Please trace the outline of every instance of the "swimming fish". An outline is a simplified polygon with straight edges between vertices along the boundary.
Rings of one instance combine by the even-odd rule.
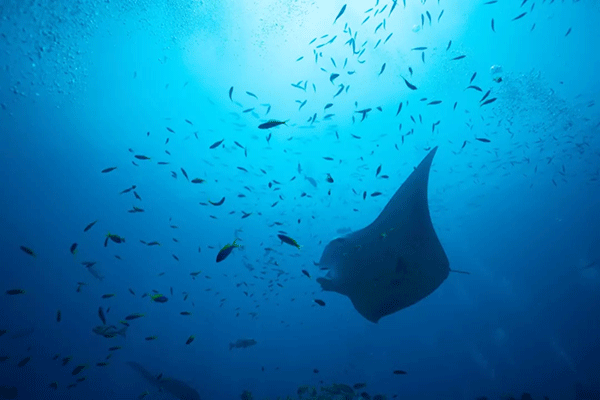
[[[216,142],[212,144],[209,148],[210,149],[214,149],[218,147],[223,143],[224,139],[221,140]]]
[[[287,121],[269,120],[268,122],[260,124],[258,127],[260,129],[269,129],[283,124],[284,125],[285,125]]]
[[[344,4],[336,17],[333,23],[334,25],[335,23],[344,13],[346,9],[347,4]]]
[[[98,221],[99,220],[96,220],[90,223],[84,228],[84,232],[86,232],[90,230]]]
[[[155,294],[151,296],[151,301],[159,303],[166,303],[168,300],[168,298],[161,294]]]
[[[225,197],[223,197],[220,201],[216,202],[213,202],[209,200],[208,202],[213,205],[215,206],[219,206],[223,204],[225,200]]]
[[[29,248],[24,246],[20,246],[20,249],[27,254],[32,256],[35,257],[36,257],[36,254]]]
[[[256,340],[252,339],[239,339],[235,342],[229,344],[229,350],[230,350],[234,348],[246,348],[257,344]]]
[[[95,327],[92,331],[97,334],[102,336],[106,338],[113,338],[117,336],[118,335],[123,336],[125,339],[126,335],[126,331],[128,327],[126,326],[119,330],[114,326],[112,325],[110,326],[99,326]]]
[[[410,89],[413,90],[417,90],[417,87],[412,84],[409,82],[403,77],[402,77],[405,82],[406,86]]]
[[[217,264],[218,263],[226,259],[231,253],[234,248],[239,247],[241,246],[236,243],[238,239],[235,239],[232,244],[227,244],[221,249],[217,255],[216,260]]]
[[[282,234],[277,234],[278,238],[284,243],[294,246],[299,249],[302,247],[293,239],[287,236]]]

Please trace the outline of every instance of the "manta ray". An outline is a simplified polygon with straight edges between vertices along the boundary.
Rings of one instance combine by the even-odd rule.
[[[376,219],[367,227],[333,240],[326,245],[319,263],[320,268],[328,270],[326,276],[316,279],[323,290],[335,292],[349,297],[355,309],[369,321],[376,323],[382,318],[414,304],[428,296],[443,283],[451,271],[448,259],[433,227],[428,206],[428,181],[431,165],[438,147],[432,149],[395,193]]]
[[[197,391],[184,382],[171,378],[166,378],[158,379],[142,366],[139,363],[130,361],[126,363],[139,373],[144,378],[152,384],[177,398],[181,400],[201,400]]]

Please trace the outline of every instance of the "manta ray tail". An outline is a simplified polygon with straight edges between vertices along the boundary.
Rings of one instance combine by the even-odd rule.
[[[450,269],[450,273],[451,272],[463,274],[465,274],[469,275],[471,273],[466,271],[456,270]]]
[[[127,362],[127,366],[128,365],[139,373],[147,380],[151,382],[155,382],[155,377],[147,370],[141,365],[139,363],[130,361],[131,362]]]

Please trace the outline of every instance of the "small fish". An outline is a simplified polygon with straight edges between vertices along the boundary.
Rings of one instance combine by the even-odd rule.
[[[231,101],[233,101],[232,96],[234,88],[233,85],[231,88],[230,86],[229,93],[229,97]]]
[[[61,311],[59,310],[57,311],[56,320],[57,322],[61,322]]]
[[[428,47],[416,47],[411,49],[413,51],[423,51],[428,49]]]
[[[333,183],[334,181],[331,175],[328,173],[326,177],[326,181],[329,183]]]
[[[403,77],[402,77],[405,82],[406,86],[410,89],[413,90],[417,90],[417,87],[412,84],[409,82]]]
[[[397,110],[396,116],[399,116],[397,115],[401,112],[403,105],[403,104],[401,101]]]
[[[523,12],[523,13],[519,15],[512,19],[512,21],[515,21],[520,19],[524,17],[527,13],[528,12]]]
[[[260,124],[258,127],[260,129],[268,129],[281,125],[286,125],[287,119],[286,121],[270,120],[268,122]]]
[[[485,101],[486,102],[481,103],[481,106],[483,106],[494,102],[498,99],[496,98],[492,98]]]
[[[20,361],[17,365],[19,367],[24,367],[31,359],[31,357],[29,356],[25,358]]]
[[[106,320],[102,307],[99,307],[98,314],[98,315],[101,320],[104,326],[105,324],[106,326]],[[103,297],[104,299],[104,296]]]
[[[84,232],[86,232],[90,230],[98,221],[99,220],[96,220],[90,223],[84,228]]]
[[[455,57],[450,60],[458,60],[463,59],[467,56],[465,55],[462,55]]]
[[[446,50],[447,52],[450,48],[452,43],[452,40],[450,40],[447,46]]]
[[[315,299],[314,302],[321,306],[325,306],[326,303],[322,300],[318,299]]]
[[[101,173],[107,173],[112,171],[118,168],[116,167],[108,167],[110,168],[106,168],[101,171]]]
[[[195,184],[197,184],[205,182],[206,181],[200,178],[193,178],[191,182]]]
[[[102,367],[107,366],[110,364],[107,362],[99,362],[95,364],[97,365],[95,366]]]
[[[24,246],[20,246],[20,249],[27,254],[33,257],[36,257],[36,255],[33,250],[29,248]]]
[[[51,383],[48,386],[48,387],[53,389],[56,390],[58,389],[58,384],[56,381]]]
[[[277,234],[278,238],[284,243],[291,245],[299,249],[302,247],[293,239],[287,236],[282,234]]]
[[[378,75],[379,76],[384,72],[386,65],[386,64],[385,62],[382,66],[380,71]]]
[[[492,17],[491,22],[491,28],[494,33],[495,31],[495,27],[494,20]]]
[[[406,371],[400,370],[395,370],[394,369],[393,374],[398,375],[406,375],[407,373]]]
[[[477,140],[481,142],[488,143],[492,142],[489,139],[485,138],[474,138]]]
[[[78,245],[77,243],[73,243],[70,248],[70,250],[71,254],[75,255],[77,251],[77,247]]]
[[[110,298],[115,296],[115,294],[111,293],[109,294],[103,294],[101,297],[101,298],[106,299]]]
[[[224,139],[221,140],[216,142],[212,144],[209,148],[210,149],[214,149],[218,147],[223,143]]]
[[[70,361],[72,358],[72,356],[68,356],[68,357],[63,358],[61,362],[62,366],[66,366]]]
[[[188,345],[192,343],[194,341],[195,337],[196,336],[192,335],[187,339],[186,344],[187,345]]]
[[[215,206],[219,206],[223,204],[225,200],[225,197],[223,197],[220,201],[216,202],[213,202],[209,200],[208,202],[213,205]]]
[[[136,159],[143,160],[150,160],[151,158],[144,155],[136,155],[134,156]]]
[[[235,239],[232,244],[226,244],[218,253],[216,258],[216,262],[218,263],[224,260],[230,255],[234,248],[238,247],[239,249],[240,245],[236,243],[238,239]]]
[[[79,365],[72,371],[72,375],[74,376],[77,375],[85,369],[87,367],[84,365]]]
[[[491,90],[488,90],[485,94],[480,101],[481,102],[482,102],[488,97],[491,92]]]
[[[131,187],[124,190],[119,193],[119,194],[123,194],[127,193],[136,188],[136,185],[132,185]],[[161,164],[161,162],[160,162],[157,164]],[[84,231],[85,233],[85,230]]]
[[[192,313],[188,311],[183,311],[179,313],[181,314],[180,315],[184,316],[188,316],[192,315]]]
[[[335,73],[333,73],[331,74],[329,79],[332,84],[334,84],[334,80],[338,77],[339,77],[339,74]]]
[[[150,337],[145,337],[145,340],[148,341],[156,340],[157,338],[157,336],[148,336]]]
[[[119,346],[115,346],[111,347],[107,350],[112,351],[116,351],[121,349],[123,347]]]
[[[168,300],[168,298],[161,294],[155,294],[151,296],[151,301],[159,303],[166,303]]]
[[[6,294],[10,295],[14,295],[25,294],[25,291],[21,289],[11,289],[6,291]]]
[[[335,23],[344,13],[346,9],[347,4],[344,4],[336,17],[333,23],[334,25]]]
[[[144,317],[146,315],[142,313],[133,313],[135,314],[131,314],[125,317],[125,320],[129,321]]]
[[[172,133],[176,133],[175,132],[172,128],[168,127],[166,127],[166,130]]]
[[[308,271],[304,270],[300,271],[306,276],[309,278],[311,278],[311,277]]]

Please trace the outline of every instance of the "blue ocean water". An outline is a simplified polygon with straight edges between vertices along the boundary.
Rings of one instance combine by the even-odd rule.
[[[193,399],[195,390],[202,399],[350,398],[446,399],[509,398],[600,399],[600,119],[597,101],[600,90],[600,3],[595,0],[502,0],[294,1],[2,0],[0,8],[0,334],[0,398],[39,399]],[[327,274],[318,264],[328,242],[370,224],[431,148],[438,146],[429,179],[429,206],[433,225],[453,270],[468,271],[469,275],[452,273],[431,295],[374,323],[361,316],[347,296],[322,290],[316,279]],[[223,262],[215,262],[220,249],[236,240],[238,245]],[[120,330],[127,322],[126,336],[97,334],[98,329]],[[287,123],[268,129],[257,128],[271,119]],[[279,233],[294,239],[300,248],[281,242]],[[156,293],[168,297],[166,304],[150,300]],[[234,345],[239,339],[254,339],[247,347]]]

